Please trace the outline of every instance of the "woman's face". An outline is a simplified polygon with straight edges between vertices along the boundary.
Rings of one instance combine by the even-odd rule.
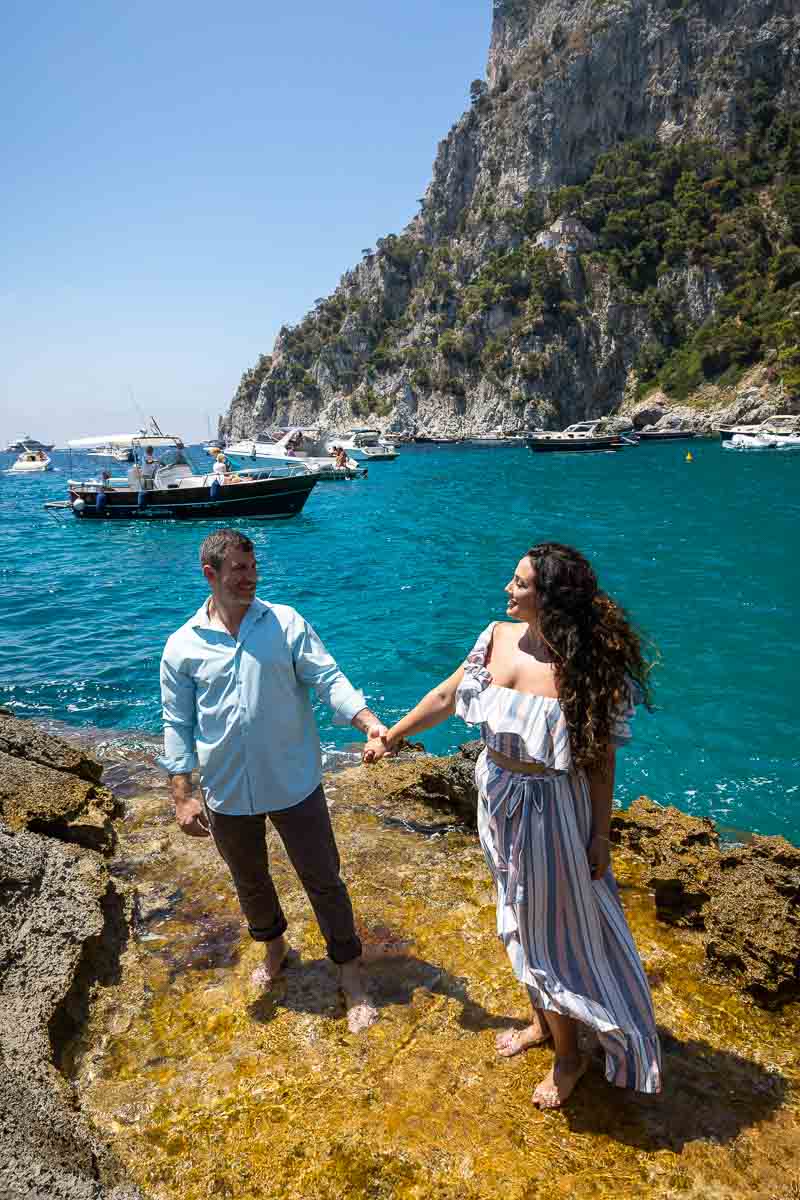
[[[526,555],[517,564],[514,574],[505,589],[509,598],[507,604],[507,614],[513,619],[530,623],[535,622],[537,611],[536,596],[534,580],[534,570],[530,559]]]

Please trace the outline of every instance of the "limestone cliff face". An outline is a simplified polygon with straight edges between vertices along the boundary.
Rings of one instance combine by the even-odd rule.
[[[794,0],[547,0],[496,0],[486,82],[473,83],[471,106],[439,145],[430,185],[418,213],[401,236],[382,238],[298,326],[281,330],[272,354],[246,375],[219,429],[227,436],[250,436],[269,426],[313,421],[337,430],[366,420],[390,431],[460,434],[494,427],[549,426],[615,411],[623,401],[640,348],[653,334],[651,311],[610,273],[602,259],[575,253],[568,240],[527,253],[555,215],[554,192],[586,180],[601,155],[632,139],[654,139],[666,147],[699,138],[731,151],[753,136],[752,96],[758,87],[778,112],[800,103],[800,5]],[[724,285],[709,266],[686,261],[658,280],[682,308],[689,329],[712,317]],[[526,250],[517,295],[497,287],[487,267],[517,250]]]

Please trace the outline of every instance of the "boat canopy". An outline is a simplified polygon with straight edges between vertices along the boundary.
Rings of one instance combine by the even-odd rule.
[[[181,438],[159,434],[144,434],[140,432],[135,434],[120,434],[100,436],[68,440],[67,446],[72,449],[87,449],[100,446],[105,447],[131,448],[135,445],[151,446],[155,448],[171,447],[184,447]]]

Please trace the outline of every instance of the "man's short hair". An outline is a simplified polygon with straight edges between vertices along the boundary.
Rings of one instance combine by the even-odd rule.
[[[250,554],[254,553],[254,544],[250,539],[239,531],[232,528],[224,528],[213,533],[206,537],[200,548],[200,562],[202,567],[209,566],[215,570],[219,570],[227,552],[231,550],[240,550]]]
[[[153,454],[153,446],[149,446],[145,448],[145,453],[149,455]]]

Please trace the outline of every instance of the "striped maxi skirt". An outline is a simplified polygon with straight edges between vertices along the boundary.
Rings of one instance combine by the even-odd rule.
[[[476,766],[479,836],[497,891],[497,932],[507,951],[515,976],[526,986],[533,1006],[572,1018],[595,1031],[604,1050],[606,1079],[614,1085],[654,1094],[661,1088],[660,1048],[648,983],[620,904],[617,886],[610,869],[600,880],[592,881],[587,858],[592,816],[588,784],[584,773],[533,775],[509,771],[492,762],[484,751]]]

